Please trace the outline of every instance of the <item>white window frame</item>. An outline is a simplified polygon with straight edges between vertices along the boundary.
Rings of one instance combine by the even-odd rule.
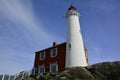
[[[50,56],[52,57],[56,57],[58,53],[57,54],[58,50],[57,47],[52,49],[51,48]],[[54,51],[55,49],[55,53]],[[55,55],[54,56],[54,54],[55,54]]]
[[[43,52],[40,52],[40,60],[44,60],[45,58],[45,51],[41,51]],[[43,58],[43,56],[44,56],[44,57]]]
[[[58,71],[58,66],[57,62],[53,63],[50,63],[50,72],[55,72],[53,71],[52,71],[52,67],[55,66],[56,66],[56,70],[54,71]]]
[[[45,68],[44,63],[43,65],[39,65],[38,72],[39,74],[44,73],[45,73]],[[41,69],[43,69],[43,72],[41,72]]]

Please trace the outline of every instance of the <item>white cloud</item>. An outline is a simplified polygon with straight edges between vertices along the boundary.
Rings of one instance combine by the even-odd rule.
[[[43,25],[38,20],[33,11],[33,6],[31,0],[29,0],[25,3],[21,1],[23,0],[0,0],[0,36],[0,45],[3,45],[1,46],[0,47],[0,73],[8,73],[13,74],[18,72],[19,71],[26,69],[31,69],[34,63],[34,55],[33,55],[36,49],[39,49],[46,45],[49,45],[52,40],[56,39],[56,36],[53,35],[48,33],[44,30]]]
[[[4,16],[11,22],[15,23],[13,24],[18,24],[23,28],[27,30],[29,32],[35,36],[36,35],[38,37],[40,37],[45,40],[48,41],[49,38],[50,40],[51,36],[51,35],[46,32],[45,31],[42,27],[42,25],[40,25],[36,19],[36,17],[33,13],[32,6],[30,5],[24,5],[22,4],[24,3],[19,0],[11,0],[13,1],[5,0],[1,0],[0,3],[0,11],[2,14]]]

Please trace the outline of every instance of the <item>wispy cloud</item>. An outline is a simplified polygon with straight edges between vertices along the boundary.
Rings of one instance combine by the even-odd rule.
[[[102,50],[104,50],[102,46],[96,41],[91,41],[87,40],[88,45],[87,43],[88,53],[89,63],[92,64],[98,63],[99,62],[103,62],[105,59],[106,58],[102,56],[104,56],[104,51]]]
[[[32,6],[30,5],[24,5],[23,2],[22,2],[19,0],[11,0],[13,1],[5,0],[1,0],[0,3],[0,11],[2,14],[2,16],[6,17],[6,20],[7,18],[10,22],[15,23],[13,24],[18,26],[16,27],[19,27],[24,28],[27,32],[32,34],[31,37],[31,39],[34,34],[34,36],[37,35],[35,36],[40,37],[45,40],[48,41],[49,37],[50,39],[50,34],[49,34],[46,32],[45,31],[42,27],[43,26],[39,23],[38,22],[34,13],[33,14]],[[9,28],[13,28],[12,26]]]
[[[100,62],[107,62],[107,61],[116,61],[116,60],[119,60],[119,56],[116,56],[115,54],[113,56],[111,56],[111,53],[108,53],[108,51],[106,52],[106,50],[105,49],[103,49],[104,47],[100,45],[99,43],[95,42],[91,44],[91,43],[87,46],[88,47],[88,54],[89,55],[88,58],[89,58],[89,62],[90,62],[90,64],[100,63]],[[107,48],[106,48],[107,49]],[[116,56],[116,57],[115,57]]]
[[[114,0],[105,1],[105,0],[100,1],[98,0],[93,0],[89,1],[89,7],[90,7],[95,10],[98,10],[105,15],[108,15],[112,13],[112,11],[113,13],[115,9],[116,11],[119,7],[120,6],[114,4],[120,4],[119,3],[119,0],[114,1]],[[118,3],[117,3],[117,2],[118,2]]]
[[[89,47],[89,51],[88,51],[90,59],[89,58],[90,64],[101,62],[103,62],[104,58],[102,57],[103,53],[100,47],[98,46],[93,46],[93,45]]]
[[[0,69],[0,73],[11,73],[13,74],[21,70],[27,69],[31,69],[34,63],[33,62],[34,58],[34,54],[35,50],[37,50],[45,46],[46,45],[50,45],[51,41],[55,39],[57,37],[53,35],[48,33],[44,30],[43,25],[38,20],[36,15],[35,17],[33,5],[31,1],[32,0],[27,0],[27,2],[23,0],[0,0],[0,65],[1,63]]]

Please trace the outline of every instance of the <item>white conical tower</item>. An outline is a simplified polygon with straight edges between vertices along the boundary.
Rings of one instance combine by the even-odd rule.
[[[72,5],[71,5],[66,14],[67,24],[67,37],[66,52],[66,62],[65,66],[66,68],[73,67],[81,66],[83,67],[88,65],[86,60],[84,48],[82,37],[82,35],[80,29],[79,17],[80,17],[79,13],[76,8]]]

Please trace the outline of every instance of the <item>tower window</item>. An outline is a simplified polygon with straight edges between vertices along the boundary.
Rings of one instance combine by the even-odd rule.
[[[69,49],[71,49],[71,44],[69,43],[68,47],[69,45]]]
[[[57,48],[53,48],[55,49],[51,49],[51,55],[50,53],[51,57],[56,57],[57,55]]]
[[[45,58],[45,51],[41,52],[40,53],[40,60],[44,60]]]
[[[38,73],[45,73],[45,68],[44,64],[42,65],[40,65],[38,71]]]
[[[50,63],[50,72],[53,72],[58,71],[58,66],[57,62],[53,63]]]

